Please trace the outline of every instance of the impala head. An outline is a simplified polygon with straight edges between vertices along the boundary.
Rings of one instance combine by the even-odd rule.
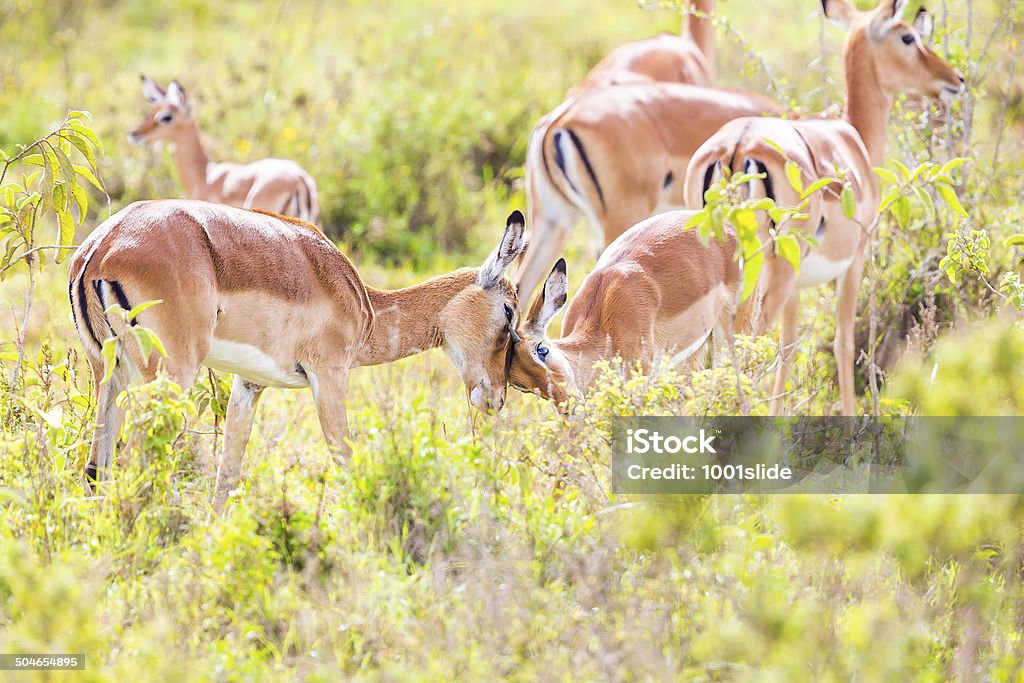
[[[931,31],[931,20],[924,8],[920,9],[913,23],[905,22],[902,18],[907,0],[883,0],[873,11],[859,12],[850,0],[821,0],[827,18],[847,28],[849,32],[845,48],[848,72],[852,69],[867,70],[877,81],[887,95],[904,94],[951,98],[963,90],[963,79],[951,65],[932,51],[928,44]]]
[[[522,212],[514,211],[509,217],[501,241],[477,272],[475,282],[458,293],[441,311],[440,319],[445,351],[461,375],[473,406],[481,410],[499,411],[504,405],[508,359],[512,352],[512,346],[518,337],[516,330],[519,319],[519,307],[514,285],[504,276],[505,270],[524,248],[524,218]]]
[[[142,76],[142,88],[144,96],[153,106],[142,121],[128,136],[130,141],[137,144],[149,143],[161,140],[174,140],[182,128],[192,121],[192,109],[184,90],[176,80],[171,82],[165,91],[157,82],[147,76]]]
[[[535,394],[561,405],[565,404],[571,393],[576,391],[574,374],[564,353],[546,337],[546,330],[553,318],[566,303],[568,291],[565,260],[559,259],[547,279],[541,292],[534,301],[524,322],[520,339],[514,344],[514,352],[508,374],[509,384],[521,391]]]

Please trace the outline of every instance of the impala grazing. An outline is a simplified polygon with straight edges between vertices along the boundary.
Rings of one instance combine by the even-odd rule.
[[[143,76],[143,94],[153,106],[141,123],[129,135],[129,140],[138,144],[166,141],[173,144],[175,164],[189,198],[251,209],[257,209],[297,218],[314,224],[318,223],[319,211],[316,183],[301,166],[291,160],[268,158],[245,164],[227,162],[215,163],[210,161],[201,143],[199,127],[191,104],[182,87],[173,80],[165,91],[153,79]]]
[[[523,215],[517,211],[510,216],[500,243],[481,268],[465,268],[401,290],[387,291],[367,287],[348,258],[309,223],[205,202],[161,200],[131,204],[104,222],[80,245],[69,265],[69,292],[76,325],[93,373],[97,408],[96,426],[87,473],[90,480],[102,479],[109,471],[124,414],[115,397],[134,382],[152,380],[161,366],[184,389],[192,384],[203,365],[235,374],[218,468],[215,503],[219,510],[237,482],[258,399],[266,386],[311,389],[323,434],[333,450],[347,456],[346,379],[351,368],[389,362],[441,346],[459,371],[475,408],[497,411],[504,405],[507,364],[518,319],[518,302],[513,285],[502,273],[523,247]],[[154,299],[160,302],[129,322],[151,328],[164,343],[166,359],[153,352],[147,359],[124,317],[108,312],[114,303],[126,310]],[[105,383],[101,348],[111,337],[118,342],[113,373]]]
[[[962,91],[962,79],[952,67],[928,48],[920,31],[929,23],[922,9],[912,26],[901,19],[906,0],[885,0],[872,11],[859,12],[849,0],[823,0],[826,17],[849,28],[844,50],[847,101],[843,120],[812,118],[796,121],[771,118],[738,119],[727,124],[695,153],[686,181],[687,205],[698,206],[710,184],[720,177],[722,166],[767,174],[754,191],[774,198],[780,206],[796,206],[801,200],[784,173],[787,160],[797,163],[806,184],[844,172],[856,198],[852,221],[841,210],[838,185],[811,196],[806,226],[815,233],[816,247],[803,245],[799,273],[785,260],[769,251],[755,297],[753,327],[756,334],[764,331],[781,311],[783,320],[781,337],[782,355],[774,386],[773,412],[779,412],[796,340],[800,288],[838,281],[837,328],[834,348],[843,414],[856,415],[854,384],[854,323],[868,237],[876,219],[881,190],[872,168],[884,164],[888,119],[894,93],[911,93],[937,97],[953,97]],[[765,243],[773,226],[763,221],[760,238]]]
[[[513,387],[564,404],[570,395],[579,395],[593,381],[593,363],[603,358],[621,357],[628,367],[638,360],[647,364],[659,354],[673,354],[673,362],[682,361],[698,350],[732,310],[739,279],[735,238],[732,234],[726,244],[713,239],[703,245],[694,230],[683,230],[693,211],[669,211],[648,219],[627,230],[603,253],[595,269],[589,273],[566,311],[559,340],[547,339],[546,328],[567,300],[567,282],[564,259],[559,259],[525,318],[509,370],[509,382]]]
[[[690,3],[690,11],[684,15],[682,29],[679,35],[666,32],[647,38],[628,42],[616,48],[592,68],[590,72],[567,92],[567,97],[572,97],[592,88],[642,81],[677,82],[710,87],[714,82],[716,63],[715,27],[708,17],[715,12],[715,0],[697,0]]]

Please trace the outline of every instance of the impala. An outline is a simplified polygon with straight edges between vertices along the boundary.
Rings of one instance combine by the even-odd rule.
[[[568,91],[567,97],[573,97],[591,88],[640,81],[677,82],[708,86],[713,85],[715,72],[715,29],[708,16],[715,12],[715,0],[696,0],[690,3],[690,11],[684,14],[682,30],[679,35],[666,32],[644,39],[627,42],[616,48],[590,70],[588,74]]]
[[[94,376],[97,417],[87,474],[91,481],[107,475],[124,415],[115,397],[134,382],[152,380],[161,366],[180,387],[190,387],[202,365],[234,374],[217,477],[215,503],[219,510],[237,483],[258,400],[265,387],[310,388],[323,434],[332,449],[347,457],[346,379],[351,368],[389,362],[441,346],[456,367],[476,409],[499,411],[504,403],[507,359],[519,316],[515,289],[502,273],[523,247],[523,215],[517,211],[510,216],[498,247],[480,268],[464,268],[404,289],[385,291],[366,286],[349,259],[311,225],[297,220],[210,203],[181,200],[159,200],[131,204],[104,222],[82,243],[69,264],[69,292],[76,325]],[[125,310],[153,300],[162,302],[141,312],[130,323],[148,327],[161,339],[167,355],[146,357],[123,317],[109,311],[115,303]],[[110,338],[117,341],[113,374],[105,382],[101,347]]]
[[[704,141],[728,121],[742,117],[783,113],[773,102],[759,95],[671,83],[634,83],[588,91],[569,101],[533,130],[526,157],[526,185],[532,234],[516,277],[521,296],[528,296],[548,271],[563,248],[580,217],[585,217],[592,230],[592,241],[598,253],[631,226],[661,209],[683,204],[682,184],[691,157]]]
[[[746,170],[766,174],[757,191],[775,199],[780,206],[796,206],[801,200],[786,178],[785,163],[792,160],[800,167],[805,184],[844,173],[856,199],[852,218],[847,218],[840,206],[838,186],[811,196],[806,225],[815,232],[816,246],[803,245],[799,272],[774,253],[767,254],[754,305],[753,330],[761,333],[782,312],[781,359],[774,386],[773,413],[779,411],[796,340],[799,299],[798,288],[838,281],[837,328],[834,346],[843,414],[856,414],[854,386],[854,325],[858,291],[862,276],[869,231],[873,229],[880,200],[880,186],[872,168],[884,164],[888,119],[894,94],[908,93],[947,98],[962,92],[962,79],[952,67],[928,48],[920,31],[929,23],[922,9],[912,26],[901,19],[906,0],[885,0],[872,11],[860,12],[847,0],[823,0],[826,17],[849,28],[843,55],[848,98],[843,119],[808,118],[796,121],[773,118],[751,118],[732,121],[715,134],[696,153],[685,181],[688,204],[698,206],[707,188],[721,173],[721,167],[741,162]],[[761,241],[769,240],[770,223],[762,222]]]
[[[153,106],[141,123],[129,135],[129,140],[138,144],[166,141],[173,145],[175,164],[181,181],[189,198],[203,200],[250,209],[258,209],[298,218],[316,224],[319,216],[316,184],[310,175],[295,162],[283,159],[269,158],[245,164],[227,162],[215,163],[210,161],[201,142],[199,129],[192,105],[182,87],[173,80],[165,91],[153,79],[143,76],[143,94]]]
[[[736,239],[731,233],[727,242],[712,240],[704,246],[694,230],[683,230],[693,211],[669,211],[648,219],[627,230],[603,253],[595,269],[588,274],[566,311],[559,340],[548,339],[545,330],[567,300],[567,282],[564,259],[559,259],[530,308],[515,346],[508,376],[512,387],[564,404],[570,395],[580,395],[594,379],[593,364],[600,359],[618,356],[629,366],[638,360],[647,365],[659,354],[671,354],[673,363],[682,361],[699,349],[732,308],[739,280],[739,269],[735,259]]]

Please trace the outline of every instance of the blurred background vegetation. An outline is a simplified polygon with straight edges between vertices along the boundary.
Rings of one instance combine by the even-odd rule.
[[[726,496],[657,502],[616,498],[609,490],[608,421],[615,414],[725,414],[741,408],[732,367],[633,374],[612,364],[575,422],[565,423],[546,402],[516,395],[495,420],[471,412],[459,382],[438,352],[352,373],[350,407],[355,456],[351,469],[338,471],[327,454],[306,393],[268,391],[253,434],[242,493],[222,518],[210,512],[210,464],[218,443],[224,379],[207,379],[183,396],[164,381],[132,391],[118,472],[105,498],[86,498],[80,482],[93,417],[90,383],[70,318],[63,267],[46,258],[2,274],[0,307],[0,652],[88,652],[88,670],[66,680],[438,680],[1022,680],[1024,506],[1017,496]],[[111,204],[95,189],[77,239],[122,205],[141,198],[184,196],[167,149],[131,147],[125,137],[146,111],[138,74],[178,79],[195,99],[207,149],[215,160],[247,161],[270,155],[295,159],[317,178],[325,228],[375,285],[399,285],[483,259],[510,208],[524,208],[522,165],[530,128],[595,61],[622,41],[680,27],[672,9],[642,10],[628,0],[426,0],[233,2],[112,0],[0,0],[0,145],[9,155],[58,126],[70,108],[88,110],[104,150],[97,161]],[[962,220],[926,186],[905,183],[910,219],[884,217],[862,295],[858,345],[879,365],[881,412],[937,414],[1020,414],[1023,361],[1019,246],[1010,239],[1022,229],[1024,86],[1019,60],[1024,9],[1018,2],[936,1],[937,47],[966,74],[970,91],[949,113],[901,100],[893,116],[890,156],[909,167],[965,156],[956,190],[970,217]],[[721,0],[720,73],[722,84],[771,94],[801,113],[835,107],[843,100],[838,59],[843,32],[821,22],[819,0]],[[811,415],[835,410],[831,290],[804,293],[802,340],[787,409]],[[761,413],[778,342],[767,337],[739,341],[737,361],[746,401]],[[578,230],[567,254],[572,285],[592,266],[584,230]],[[36,243],[56,242],[57,225],[40,223]]]

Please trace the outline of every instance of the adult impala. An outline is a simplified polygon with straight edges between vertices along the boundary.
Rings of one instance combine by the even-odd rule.
[[[459,371],[474,407],[498,411],[504,403],[508,347],[519,319],[515,289],[502,273],[523,247],[523,215],[512,213],[498,246],[481,268],[465,268],[401,290],[383,291],[365,285],[351,262],[309,223],[205,202],[162,200],[131,204],[104,222],[80,245],[69,265],[69,293],[77,328],[95,379],[97,420],[87,473],[92,480],[107,474],[124,415],[115,398],[134,381],[152,379],[161,365],[179,386],[190,387],[202,365],[235,373],[218,470],[215,502],[219,508],[237,482],[258,399],[266,386],[311,389],[323,434],[331,448],[347,456],[346,379],[351,368],[385,363],[441,346]],[[115,303],[125,310],[153,299],[163,302],[141,312],[135,322],[153,330],[163,342],[167,356],[146,358],[123,318],[106,312]],[[116,363],[110,380],[103,382],[102,346],[109,337],[118,340]]]
[[[826,17],[849,28],[844,50],[847,102],[843,119],[808,118],[797,121],[772,118],[751,118],[732,121],[715,134],[696,153],[685,181],[688,204],[698,205],[710,183],[718,176],[720,167],[742,164],[745,170],[766,173],[761,190],[783,206],[795,206],[801,201],[785,176],[785,164],[790,159],[800,167],[804,184],[845,173],[857,200],[852,219],[847,218],[840,206],[838,187],[811,196],[806,227],[815,231],[817,247],[803,246],[799,273],[775,253],[768,254],[758,289],[753,328],[761,332],[782,312],[782,359],[775,379],[773,412],[779,411],[796,340],[799,299],[798,288],[838,281],[837,328],[834,348],[843,414],[856,414],[853,368],[856,303],[863,272],[868,235],[875,222],[880,199],[879,183],[872,169],[884,164],[888,120],[893,97],[897,92],[948,98],[962,92],[962,79],[952,67],[928,48],[920,31],[928,24],[926,12],[920,10],[912,26],[901,19],[906,0],[885,0],[872,11],[860,12],[847,0],[823,0]],[[760,239],[767,240],[770,226],[765,220]]]
[[[778,106],[760,95],[682,84],[653,82],[628,84],[591,90],[572,99],[534,129],[528,148],[525,169],[531,231],[529,245],[516,275],[520,294],[527,297],[550,269],[579,219],[584,217],[592,229],[592,241],[598,253],[631,226],[656,212],[661,207],[684,205],[682,184],[691,157],[702,143],[728,121],[742,117],[783,113]]]
[[[709,17],[715,13],[716,0],[696,0],[690,3],[690,10],[684,16],[681,34],[664,32],[648,38],[627,42],[614,49],[568,91],[567,97],[573,97],[591,88],[640,81],[657,81],[686,83],[696,85],[711,86],[714,81],[716,62],[715,28]]]
[[[519,390],[534,393],[560,404],[585,390],[594,378],[593,364],[603,358],[621,357],[628,367],[638,360],[647,364],[659,354],[671,354],[677,363],[699,349],[732,308],[739,280],[739,269],[735,259],[736,239],[730,234],[727,243],[711,240],[704,246],[694,230],[683,230],[693,211],[671,211],[654,216],[630,228],[603,253],[595,269],[589,273],[564,314],[560,339],[548,339],[545,329],[567,300],[567,282],[564,259],[559,259],[526,316],[508,373],[509,383]]]
[[[283,159],[269,158],[243,164],[229,162],[215,163],[210,161],[203,147],[194,110],[183,88],[175,80],[164,90],[153,79],[143,76],[143,94],[153,106],[143,120],[128,136],[131,141],[138,144],[165,141],[173,144],[175,164],[181,181],[189,198],[203,200],[250,209],[258,209],[298,218],[315,224],[318,220],[319,210],[316,185],[311,176],[295,162]]]

